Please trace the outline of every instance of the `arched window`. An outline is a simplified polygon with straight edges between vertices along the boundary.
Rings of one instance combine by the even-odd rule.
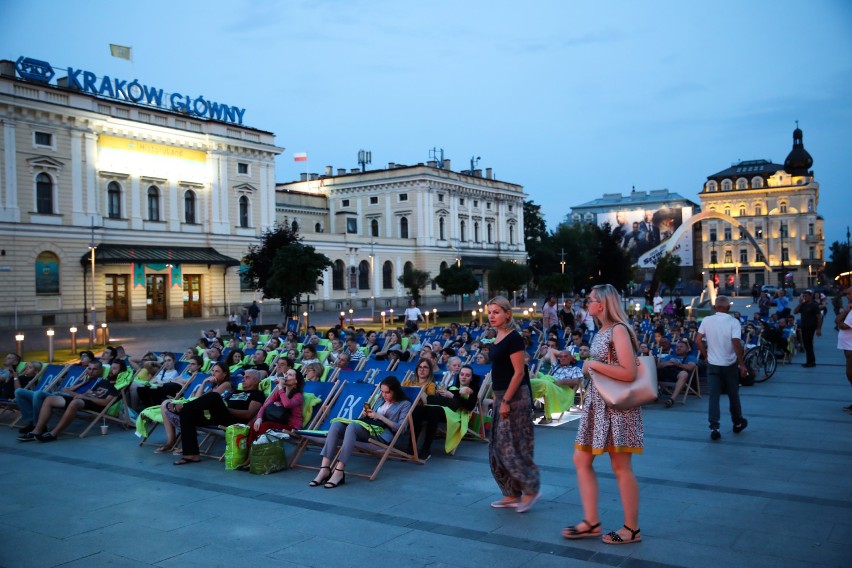
[[[445,224],[444,217],[440,217],[439,220],[439,240],[445,240]]]
[[[393,289],[393,264],[389,261],[384,261],[382,269],[382,283],[383,289]]]
[[[780,205],[780,213],[782,214],[786,214],[787,212],[787,203],[785,202],[781,202]]]
[[[403,269],[403,273],[405,274],[409,273],[414,269],[414,265],[411,261],[407,261],[404,265]]]
[[[36,178],[36,212],[40,214],[54,214],[54,209],[53,184],[51,177],[45,173],[40,173]]]
[[[762,215],[762,205],[760,204],[756,204],[755,207],[755,215],[758,216]]]
[[[404,239],[408,239],[408,221],[406,217],[401,217],[399,222],[399,226],[400,238]]]
[[[118,183],[113,181],[108,184],[107,192],[108,202],[108,217],[114,219],[121,219],[121,189]]]
[[[746,216],[747,214],[746,206],[744,205],[740,205],[739,210],[739,216]]]
[[[243,228],[248,228],[250,215],[249,214],[249,201],[247,196],[240,196],[239,201],[239,226]]]
[[[320,223],[316,223],[315,226],[315,232],[320,233],[322,232],[322,227]]]
[[[808,199],[807,202],[807,212],[809,212],[809,213],[814,211],[814,200],[812,199]]]
[[[747,189],[748,181],[744,178],[739,178],[736,185],[738,190],[742,190]]]
[[[184,195],[184,215],[185,223],[190,224],[197,224],[196,211],[196,197],[195,192],[191,190],[187,190]]]
[[[479,223],[475,221],[474,226],[474,242],[477,243],[479,242]]]
[[[489,244],[493,242],[492,237],[493,239],[492,230],[492,224],[488,222],[487,227],[487,241]]]
[[[466,242],[466,225],[464,220],[460,221],[460,241],[462,242]]]
[[[371,236],[374,237],[379,237],[379,223],[377,219],[373,219],[370,224],[371,230]]]
[[[722,191],[730,191],[732,188],[732,183],[731,181],[726,179],[722,181]]]
[[[40,253],[36,258],[35,267],[36,295],[55,295],[60,293],[59,258],[54,252],[45,251]]]
[[[763,179],[764,178],[757,176],[752,179],[752,188],[754,189],[763,187]]]
[[[514,225],[509,225],[508,230],[509,228],[509,242],[510,246],[515,244],[514,239]]]
[[[358,288],[361,290],[368,290],[371,288],[370,283],[370,266],[369,261],[363,260],[359,263],[358,272]]]
[[[342,260],[337,259],[334,263],[332,269],[332,286],[333,290],[345,290],[345,265]]]
[[[726,206],[724,210],[724,214],[730,217],[731,211],[730,207]]]
[[[706,187],[708,192],[716,192],[718,188],[718,185],[716,181],[711,180],[707,182],[707,186]]]
[[[147,191],[147,199],[148,221],[160,221],[160,193],[158,187],[151,185]]]

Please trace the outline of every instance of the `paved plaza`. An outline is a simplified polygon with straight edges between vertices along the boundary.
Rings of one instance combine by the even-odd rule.
[[[542,500],[526,515],[488,507],[500,494],[489,472],[486,444],[465,440],[454,456],[435,454],[426,465],[388,463],[374,482],[350,475],[345,485],[333,490],[306,486],[315,472],[300,468],[266,476],[224,470],[223,464],[211,460],[176,468],[171,455],[154,455],[152,446],[140,447],[134,433],[111,427],[108,435],[64,436],[56,444],[18,443],[16,430],[0,429],[1,472],[6,490],[0,505],[0,566],[358,566],[615,566],[756,567],[849,566],[852,546],[852,416],[840,410],[852,400],[831,324],[817,341],[817,368],[805,369],[796,363],[781,367],[770,381],[741,391],[749,428],[737,436],[723,417],[722,441],[711,442],[706,417],[707,397],[668,409],[656,404],[645,411],[645,453],[633,460],[641,489],[641,545],[607,546],[596,540],[566,541],[560,537],[561,528],[582,518],[571,455],[577,421],[554,428],[536,427],[536,461],[542,469]],[[206,322],[116,327],[113,336],[133,353],[179,337],[191,339]],[[602,522],[608,532],[622,523],[617,489],[605,456],[596,461],[600,475]],[[315,450],[302,461],[314,465],[320,458]],[[354,458],[352,469],[368,465]],[[152,439],[161,440],[162,428]]]

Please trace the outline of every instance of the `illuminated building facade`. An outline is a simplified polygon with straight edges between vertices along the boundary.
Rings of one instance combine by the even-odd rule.
[[[46,62],[23,57],[15,62],[0,60],[0,285],[5,292],[0,299],[0,326],[8,328],[35,325],[79,325],[89,321],[94,306],[95,322],[164,320],[225,315],[241,303],[238,262],[263,229],[275,222],[275,156],[281,152],[271,133],[243,126],[245,110],[196,96],[184,95],[68,67],[56,81],[52,80],[57,71]],[[91,260],[91,244],[95,245],[94,264]]]
[[[818,214],[819,186],[811,170],[814,161],[804,147],[802,130],[796,128],[793,133],[793,146],[783,165],[766,160],[742,161],[708,177],[700,196],[703,210],[721,213],[742,224],[755,240],[760,251],[747,240],[747,236],[731,223],[720,219],[702,220],[702,235],[705,274],[715,274],[721,288],[744,291],[756,283],[802,287],[814,286],[818,271],[824,264],[824,243],[823,218]]]
[[[491,169],[455,172],[450,169],[450,159],[409,166],[392,163],[385,169],[367,171],[326,168],[325,175],[303,174],[302,180],[277,185],[276,209],[278,222],[296,224],[305,242],[327,256],[335,265],[325,275],[323,285],[311,302],[317,309],[382,308],[405,306],[407,292],[397,280],[408,267],[428,271],[433,279],[443,269],[455,263],[472,268],[484,290],[488,290],[488,269],[498,260],[526,262],[523,231],[523,187],[494,179]],[[424,299],[440,300],[440,289],[431,283],[422,293]]]

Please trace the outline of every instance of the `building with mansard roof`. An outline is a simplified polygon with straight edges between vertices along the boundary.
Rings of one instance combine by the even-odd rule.
[[[106,76],[76,67],[57,69],[44,61],[22,56],[16,61],[0,61],[0,286],[5,291],[0,300],[0,327],[39,325],[80,325],[94,317],[94,323],[222,316],[252,298],[250,293],[241,292],[238,266],[248,247],[275,218],[275,157],[281,152],[272,133],[246,126],[243,121],[251,111],[192,93],[168,92],[158,86]]]
[[[452,171],[450,159],[410,165],[390,163],[387,168],[374,170],[326,168],[324,175],[302,174],[300,181],[277,184],[276,215],[279,222],[297,226],[305,242],[324,254],[333,262],[316,297],[309,300],[319,309],[369,308],[383,309],[404,306],[407,293],[398,280],[407,267],[427,271],[434,277],[443,269],[455,263],[472,268],[485,291],[489,289],[488,270],[499,259],[526,263],[523,235],[523,201],[526,196],[521,186],[495,179],[490,168],[480,170]],[[440,299],[440,291],[433,283],[421,293],[427,299]]]

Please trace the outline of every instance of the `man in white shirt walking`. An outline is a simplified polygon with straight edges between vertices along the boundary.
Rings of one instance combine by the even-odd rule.
[[[719,431],[720,422],[720,401],[721,385],[724,384],[727,392],[734,434],[738,434],[748,426],[748,420],[743,417],[739,395],[739,376],[746,376],[747,370],[744,364],[740,322],[728,314],[731,302],[727,296],[717,296],[714,307],[716,313],[703,319],[695,339],[702,356],[708,361],[708,378],[710,391],[709,410],[709,418],[712,440],[718,440],[722,437]],[[702,340],[705,336],[707,343],[706,349]]]
[[[408,308],[404,311],[405,323],[405,327],[415,330],[419,330],[419,321],[425,321],[420,309],[416,307],[415,302],[412,298],[408,304]]]

